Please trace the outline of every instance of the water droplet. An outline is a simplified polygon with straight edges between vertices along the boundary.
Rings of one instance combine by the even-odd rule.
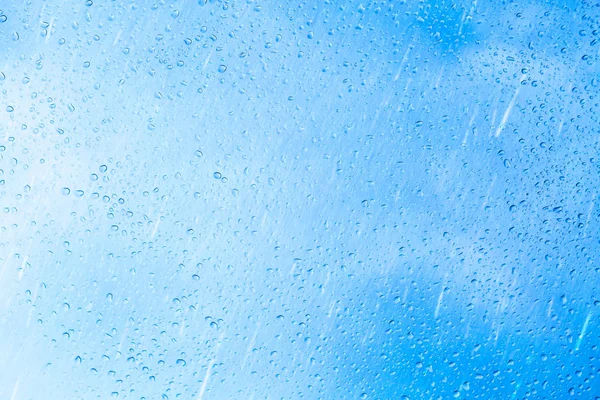
[[[66,196],[70,194],[70,189],[67,187],[63,187],[62,190],[62,194]]]

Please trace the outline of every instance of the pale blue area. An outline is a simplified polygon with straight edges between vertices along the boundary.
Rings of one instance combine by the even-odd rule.
[[[36,0],[1,4],[0,25],[0,399],[360,399],[593,399],[600,396],[600,256],[600,147],[598,141],[600,8],[595,2],[407,1],[312,1],[301,3],[244,1],[76,2]]]

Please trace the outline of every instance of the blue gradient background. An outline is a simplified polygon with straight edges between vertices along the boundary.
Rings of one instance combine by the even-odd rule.
[[[598,140],[600,7],[593,1],[309,1],[305,2],[243,1],[76,1],[9,1],[1,4],[0,34],[0,399],[447,399],[592,399],[600,397],[600,272],[599,145]]]

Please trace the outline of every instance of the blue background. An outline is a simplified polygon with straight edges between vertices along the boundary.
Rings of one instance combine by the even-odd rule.
[[[600,272],[599,145],[598,140],[600,7],[593,1],[305,1],[51,1],[2,2],[0,22],[0,399],[447,399],[591,399],[600,397]]]

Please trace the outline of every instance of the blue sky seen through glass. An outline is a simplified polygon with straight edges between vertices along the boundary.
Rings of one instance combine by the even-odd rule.
[[[397,399],[517,399],[596,398],[599,393],[599,162],[598,125],[600,8],[595,2],[553,1],[325,1],[300,3],[244,1],[55,1],[5,2],[0,7],[0,195],[0,398],[5,399]]]

